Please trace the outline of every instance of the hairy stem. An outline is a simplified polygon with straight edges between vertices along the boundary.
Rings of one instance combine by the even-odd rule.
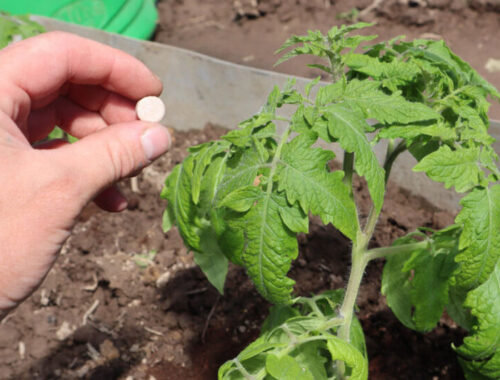
[[[341,79],[344,74],[344,68],[343,64],[340,63],[340,57],[337,57],[337,61],[333,58],[329,58],[330,68],[331,69],[332,83],[336,83],[337,82]]]
[[[365,269],[368,261],[366,259],[363,251],[357,251],[356,246],[353,250],[353,261],[345,295],[340,311],[340,316],[344,318],[344,324],[339,328],[337,336],[342,339],[348,342],[350,341],[350,327],[353,315],[355,303],[363,275]]]
[[[360,247],[359,241],[353,246],[352,257],[352,265],[350,274],[344,299],[339,312],[340,316],[345,320],[339,328],[336,335],[341,339],[347,342],[350,342],[350,329],[354,312],[354,307],[365,268],[368,262],[366,259],[364,249],[361,247],[366,243],[362,242]],[[338,361],[337,364],[338,374],[341,379],[344,379],[345,369],[345,363],[342,361]]]
[[[419,249],[424,249],[428,248],[430,244],[430,240],[425,240],[420,242],[406,244],[387,247],[384,247],[372,249],[365,252],[365,257],[367,261],[369,261],[380,258],[405,253],[412,252]]]
[[[348,282],[344,299],[340,309],[340,316],[344,318],[344,322],[339,328],[337,332],[337,336],[346,342],[350,342],[350,329],[354,313],[354,307],[357,297],[365,269],[369,261],[366,254],[368,244],[372,237],[380,214],[374,207],[372,207],[363,231],[359,231],[355,242],[352,249],[352,264]],[[337,362],[338,374],[341,379],[344,379],[345,369],[345,363],[341,361]]]

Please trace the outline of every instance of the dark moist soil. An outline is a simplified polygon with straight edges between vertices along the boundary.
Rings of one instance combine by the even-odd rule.
[[[218,366],[235,355],[256,337],[269,306],[257,293],[241,268],[230,267],[224,298],[220,297],[195,265],[175,230],[165,234],[161,231],[161,215],[166,203],[158,198],[164,178],[185,156],[187,147],[219,137],[223,130],[208,124],[203,131],[177,132],[173,149],[138,176],[138,189],[134,192],[129,180],[120,184],[130,200],[130,208],[121,214],[106,213],[89,204],[62,250],[60,258],[38,291],[0,324],[0,379],[187,379],[202,380],[215,379]],[[275,60],[271,53],[292,33],[302,33],[309,28],[326,30],[338,21],[334,16],[354,8],[365,9],[372,1],[284,1],[174,0],[158,2],[162,20],[155,39],[235,62],[270,69]],[[464,334],[445,314],[436,329],[425,335],[405,329],[387,308],[384,297],[380,296],[380,279],[383,263],[379,261],[368,266],[358,300],[359,316],[365,332],[370,362],[370,379],[464,379],[450,343],[460,344]],[[500,85],[499,74],[488,74],[484,67],[487,59],[498,54],[499,20],[493,1],[469,1],[470,7],[465,7],[465,1],[388,1],[363,18],[367,21],[378,21],[374,31],[386,39],[398,35],[444,37],[456,51],[495,84]],[[296,294],[305,295],[345,286],[349,269],[349,242],[330,226],[323,226],[313,220],[308,235],[299,236],[300,255],[293,265],[291,275],[296,281]],[[453,215],[434,208],[422,200],[390,185],[381,219],[376,229],[373,246],[385,245],[419,226],[441,228],[452,222]],[[279,67],[284,72],[315,77],[311,70],[291,61]],[[362,215],[366,215],[368,199],[362,183],[358,181]],[[149,261],[139,258],[153,251],[157,253]]]

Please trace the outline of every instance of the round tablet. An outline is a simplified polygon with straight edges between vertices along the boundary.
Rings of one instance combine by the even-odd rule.
[[[158,122],[164,118],[165,112],[165,106],[163,102],[160,98],[153,96],[149,96],[141,99],[137,102],[136,107],[136,112],[139,119],[143,121],[154,122]]]

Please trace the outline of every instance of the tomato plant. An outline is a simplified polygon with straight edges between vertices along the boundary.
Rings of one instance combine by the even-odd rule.
[[[318,78],[310,82],[302,94],[291,79],[283,89],[275,87],[260,112],[218,140],[190,148],[190,155],[169,174],[162,195],[168,202],[163,221],[165,231],[175,225],[209,281],[222,293],[229,261],[244,267],[260,294],[274,304],[257,340],[220,368],[219,379],[366,379],[368,375],[367,357],[362,329],[355,315],[355,303],[364,270],[371,260],[386,258],[381,290],[394,314],[408,328],[424,332],[435,327],[445,309],[456,322],[469,331],[469,335],[456,350],[466,376],[472,379],[500,379],[500,194],[498,157],[492,147],[494,140],[488,133],[487,96],[500,100],[500,94],[465,62],[451,52],[444,42],[419,39],[407,42],[400,38],[359,48],[377,36],[350,35],[369,24],[359,23],[349,26],[334,27],[325,35],[318,31],[289,38],[279,51],[287,51],[278,63],[298,55],[312,55],[323,60],[322,64],[311,64],[332,79],[330,84],[321,84]],[[421,228],[385,247],[369,249],[368,245],[383,206],[387,183],[393,163],[403,151],[409,151],[418,162],[413,169],[464,195],[454,224],[438,231]],[[292,296],[294,281],[286,276],[298,253],[297,233],[308,233],[309,215],[319,216],[324,224],[331,223],[352,241],[351,270],[346,289],[333,290],[309,298]],[[366,179],[372,206],[366,222],[359,217],[352,183],[353,173]],[[340,145],[344,152],[342,170],[331,170],[327,164],[336,156],[333,152],[314,145],[320,140]],[[387,145],[386,158],[380,163],[372,147],[384,141]]]

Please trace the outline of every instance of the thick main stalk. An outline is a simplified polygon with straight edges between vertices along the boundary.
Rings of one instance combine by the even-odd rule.
[[[363,275],[365,269],[368,261],[365,259],[364,250],[354,246],[352,256],[352,265],[348,283],[344,299],[340,309],[340,316],[344,318],[344,322],[340,327],[338,331],[337,336],[345,341],[350,342],[350,328],[353,316],[355,303],[361,282]]]

